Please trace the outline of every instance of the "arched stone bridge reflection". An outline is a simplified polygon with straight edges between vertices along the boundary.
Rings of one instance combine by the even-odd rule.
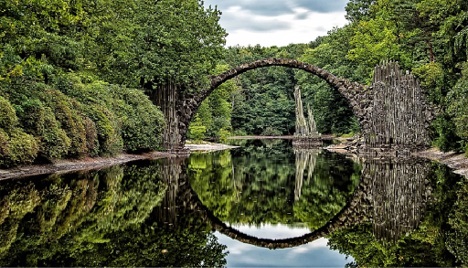
[[[431,187],[427,178],[430,168],[430,163],[420,159],[361,159],[363,166],[360,182],[351,197],[340,211],[321,227],[307,234],[298,237],[279,239],[260,238],[243,233],[220,220],[211,210],[202,203],[197,194],[192,188],[186,176],[184,161],[171,159],[164,167],[169,189],[159,214],[167,223],[177,225],[177,210],[183,207],[195,213],[210,223],[213,229],[233,239],[256,246],[272,249],[296,247],[311,242],[322,237],[326,237],[337,230],[350,227],[363,222],[372,222],[375,236],[380,239],[397,240],[401,235],[416,229],[421,219],[431,194]]]

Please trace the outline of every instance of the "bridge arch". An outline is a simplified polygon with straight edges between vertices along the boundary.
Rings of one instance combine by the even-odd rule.
[[[213,213],[209,208],[205,206],[189,183],[184,183],[189,193],[190,199],[189,203],[193,209],[202,213],[204,218],[210,222],[213,229],[229,237],[238,241],[256,246],[272,249],[278,249],[296,247],[316,240],[344,227],[350,226],[356,224],[365,219],[366,208],[368,207],[368,200],[365,199],[364,191],[369,188],[372,180],[368,178],[363,178],[355,189],[353,194],[348,200],[343,208],[321,227],[311,232],[298,237],[279,239],[260,238],[246,234],[226,224],[216,216]]]
[[[188,125],[203,101],[218,87],[225,82],[241,74],[253,69],[278,66],[303,70],[316,76],[322,79],[339,92],[342,96],[348,100],[351,109],[358,119],[361,126],[366,123],[364,116],[365,112],[364,110],[370,102],[369,97],[370,93],[366,91],[366,87],[356,82],[352,82],[346,79],[338,77],[325,70],[310,64],[292,59],[268,58],[242,64],[221,74],[210,77],[210,84],[209,88],[203,90],[193,95],[186,96],[180,105],[183,109],[181,116],[179,125],[181,130],[181,138],[184,143],[188,129]]]
[[[410,74],[403,73],[396,62],[388,62],[375,67],[373,83],[368,87],[336,76],[327,71],[310,64],[291,59],[268,58],[240,65],[219,75],[209,77],[211,82],[206,89],[189,91],[174,85],[168,85],[155,93],[151,98],[162,109],[167,121],[167,126],[164,132],[163,145],[168,151],[183,152],[190,122],[203,101],[220,85],[226,81],[250,70],[274,66],[281,66],[289,68],[301,69],[322,79],[339,92],[348,102],[351,109],[358,120],[364,140],[364,145],[369,148],[389,148],[394,151],[398,150],[406,152],[423,149],[429,146],[430,142],[429,130],[430,122],[434,117],[434,108],[428,104],[416,78]],[[370,152],[376,153],[379,150]]]

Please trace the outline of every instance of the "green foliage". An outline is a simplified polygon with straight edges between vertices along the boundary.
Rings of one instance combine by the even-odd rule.
[[[466,205],[466,179],[452,173],[448,167],[434,164],[428,177],[432,188],[432,202],[428,203],[424,217],[416,229],[401,236],[394,241],[389,241],[375,238],[372,223],[366,222],[334,232],[329,238],[329,247],[354,258],[354,266],[405,267],[441,267],[466,266],[466,236],[467,232]]]
[[[46,103],[54,112],[55,117],[60,124],[62,129],[65,131],[71,142],[71,146],[68,155],[77,157],[85,155],[87,153],[86,140],[86,133],[81,115],[79,113],[78,108],[79,104],[74,100],[60,92],[56,90],[46,90],[44,93]]]
[[[150,99],[141,92],[136,90],[125,90],[115,89],[114,94],[116,98],[121,98],[123,101],[118,109],[115,109],[116,114],[122,119],[122,136],[125,150],[132,152],[145,150],[146,151],[159,149],[162,141],[162,133],[165,126],[164,118],[162,112],[148,100]]]
[[[434,62],[430,62],[421,66],[413,68],[413,73],[421,78],[420,83],[422,87],[428,91],[428,96],[431,101],[436,104],[440,104],[444,103],[444,100],[446,87],[444,79],[444,75],[443,66],[439,63]]]
[[[371,6],[377,1],[373,0],[350,0],[347,4],[345,8],[346,12],[346,17],[349,21],[354,22],[362,20],[369,19],[371,15]]]
[[[0,90],[10,99],[1,98],[5,102],[4,109],[5,113],[14,111],[19,116],[7,117],[12,119],[17,123],[8,122],[8,126],[17,126],[36,138],[39,147],[38,160],[50,161],[67,157],[75,157],[103,155],[114,155],[123,151],[133,152],[159,149],[161,142],[164,121],[162,113],[149,101],[148,97],[138,90],[108,84],[82,74],[70,74],[57,76],[51,85],[12,77]],[[14,160],[11,165],[23,164]]]
[[[16,165],[21,164],[29,164],[33,162],[37,155],[39,150],[38,144],[34,137],[22,131],[21,129],[17,128],[12,129],[8,134],[0,128],[0,167],[7,167]]]
[[[468,183],[465,179],[457,192],[457,199],[455,203],[452,211],[449,218],[448,222],[451,228],[451,229],[447,236],[447,247],[449,251],[453,254],[458,262],[464,265],[468,265],[468,246],[466,242],[466,238],[468,235],[468,217],[467,219],[468,211]]]
[[[0,128],[2,128],[8,131],[12,130],[13,127],[17,124],[18,120],[16,113],[13,107],[8,100],[0,96]]]
[[[219,141],[225,140],[229,136],[232,129],[231,123],[232,111],[233,108],[231,104],[232,96],[238,92],[239,88],[234,81],[229,80],[218,87],[200,106],[189,127],[189,138],[197,140],[208,139],[213,139]],[[224,64],[218,64],[213,72],[218,74],[229,69],[229,66]]]
[[[192,214],[188,213],[179,218],[178,227],[166,225],[168,218],[151,212],[165,209],[163,202],[168,187],[161,181],[163,168],[160,162],[154,161],[144,164],[112,167],[100,170],[64,175],[53,175],[41,180],[8,181],[0,186],[0,242],[0,266],[153,266],[162,267],[175,266],[179,267],[207,265],[211,267],[225,265],[225,247],[219,243],[203,220]],[[181,168],[177,164],[171,168]]]
[[[189,127],[189,133],[188,135],[189,139],[193,139],[195,142],[199,142],[203,139],[205,138],[205,134],[207,130],[205,126],[203,124],[200,118],[197,115],[194,121],[193,120]]]
[[[59,123],[56,119],[50,107],[44,108],[42,122],[40,130],[42,131],[36,134],[41,137],[41,143],[40,154],[48,159],[59,159],[67,155],[72,144],[70,139],[65,131],[61,128]],[[34,129],[30,128],[24,127],[27,129]]]
[[[123,1],[111,6],[108,21],[97,21],[104,24],[102,28],[96,27],[96,38],[104,44],[98,50],[98,56],[101,60],[97,62],[96,71],[100,72],[109,82],[128,85],[134,87],[142,85],[151,91],[153,85],[172,81],[178,84],[192,85],[200,85],[207,82],[207,76],[221,57],[226,34],[219,24],[220,11],[214,8],[205,8],[202,1],[196,0],[165,0],[156,2],[145,0],[135,0],[128,3]],[[102,4],[102,8],[106,8],[106,4]],[[129,4],[133,8],[126,8]]]
[[[207,76],[220,58],[226,33],[218,24],[220,13],[216,8],[204,8],[203,2],[196,0],[177,1],[167,0],[154,2],[146,0],[116,1],[104,0],[95,2],[62,0],[36,1],[19,0],[15,1],[0,1],[0,23],[2,30],[0,37],[0,66],[1,126],[8,134],[15,123],[28,134],[32,134],[39,143],[39,160],[52,161],[59,158],[104,155],[112,155],[123,151],[138,152],[159,149],[164,123],[162,113],[138,90],[124,87],[152,89],[152,85],[173,81],[186,86],[190,90],[207,81]],[[216,124],[222,128],[229,129],[223,120],[217,120]],[[12,118],[12,106],[19,119]],[[6,100],[12,105],[3,105]]]
[[[345,204],[357,184],[359,168],[338,155],[318,154],[316,168],[310,171],[313,177],[296,178],[296,168],[295,157],[289,144],[283,141],[262,142],[256,141],[252,141],[235,151],[224,151],[207,154],[191,154],[189,165],[191,184],[203,203],[221,220],[233,224],[286,224],[305,223],[312,231],[322,226],[336,214]],[[291,200],[295,195],[295,182],[303,179],[303,185],[300,191],[300,199]]]
[[[461,147],[464,149],[466,154],[468,155],[468,101],[466,97],[468,93],[468,78],[467,65],[465,64],[462,74],[463,74],[462,78],[458,80],[457,84],[453,87],[447,98],[448,98],[448,112],[453,118],[453,123],[455,127],[455,134],[462,139],[461,143]]]

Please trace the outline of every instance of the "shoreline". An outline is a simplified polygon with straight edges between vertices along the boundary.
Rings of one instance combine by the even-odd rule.
[[[92,170],[104,168],[120,164],[141,160],[154,160],[164,158],[181,157],[176,154],[168,152],[156,151],[138,154],[129,154],[125,153],[112,157],[103,157],[76,159],[69,159],[59,160],[53,163],[47,164],[35,164],[16,167],[9,169],[0,169],[0,180],[17,179],[28,177],[52,174],[58,173],[58,174],[84,170]],[[426,150],[413,153],[414,156],[436,161],[451,168],[453,172],[468,178],[468,158],[461,154],[453,152],[443,152],[435,148],[431,148]],[[211,152],[236,148],[240,147],[218,143],[203,142],[199,144],[191,143],[187,143],[185,148],[192,152]],[[246,139],[264,138],[265,139],[273,139],[273,136],[248,136]],[[337,148],[337,150],[332,150],[338,153],[345,153],[348,151]],[[239,139],[242,137],[233,137],[229,139]]]
[[[8,169],[0,169],[0,181],[12,179],[19,179],[29,177],[53,174],[62,174],[76,171],[101,169],[115,165],[127,163],[134,161],[145,160],[153,160],[165,158],[182,157],[174,153],[159,151],[154,151],[140,154],[132,154],[124,153],[111,157],[88,157],[80,159],[64,159],[58,160],[52,163],[44,164],[34,164],[15,167]],[[217,143],[211,143],[193,144],[189,143],[184,146],[192,152],[210,152],[235,148],[239,146],[233,146]]]
[[[62,159],[50,164],[35,164],[20,166],[9,169],[0,169],[0,181],[12,179],[19,179],[29,177],[53,174],[60,174],[84,170],[95,170],[139,160],[146,160],[166,158],[175,157],[176,155],[169,153],[157,151],[139,154],[131,154],[123,153],[113,157],[93,157],[95,158],[88,157],[80,159]]]
[[[452,169],[452,172],[463,176],[468,179],[468,158],[463,155],[465,154],[456,153],[452,151],[448,152],[443,152],[435,148],[431,148],[426,150],[414,153],[414,155],[420,157],[435,161],[445,165]]]

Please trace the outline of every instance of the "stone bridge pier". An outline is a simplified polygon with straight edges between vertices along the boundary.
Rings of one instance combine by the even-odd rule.
[[[333,75],[327,71],[310,64],[290,59],[270,58],[243,64],[216,76],[210,76],[211,83],[207,88],[200,90],[189,90],[182,86],[169,83],[148,94],[154,103],[160,107],[166,118],[167,126],[164,132],[163,145],[168,151],[177,152],[183,152],[190,122],[203,101],[220,85],[230,79],[250,70],[274,66],[280,66],[302,70],[312,74],[324,80],[347,100],[349,105],[359,122],[364,140],[364,146],[372,148],[386,148],[416,150],[429,146],[430,140],[428,130],[430,122],[433,118],[433,110],[427,102],[416,78],[409,74],[404,74],[395,62],[386,63],[376,67],[372,85],[368,87]]]

